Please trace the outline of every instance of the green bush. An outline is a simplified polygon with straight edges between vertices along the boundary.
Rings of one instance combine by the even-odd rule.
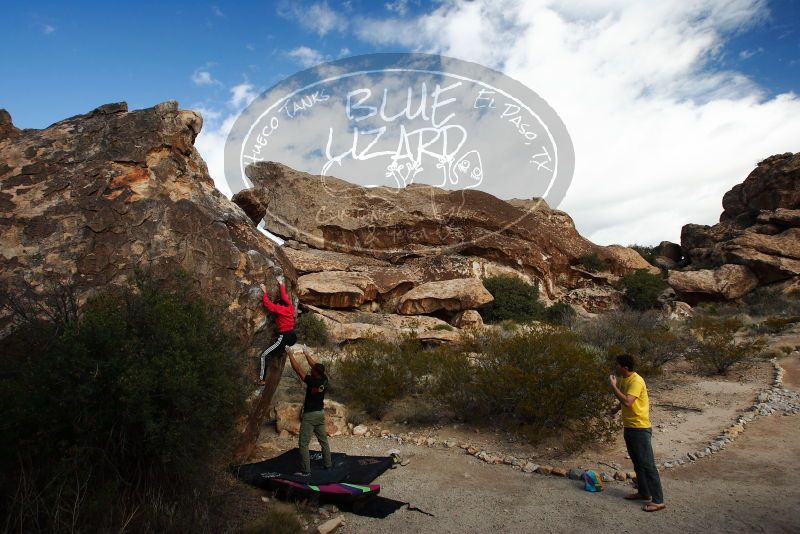
[[[4,413],[0,423],[1,503],[8,529],[22,531],[108,531],[126,528],[137,530],[180,531],[212,521],[197,500],[207,494],[212,462],[224,455],[236,419],[242,412],[245,395],[236,345],[218,315],[206,302],[190,293],[185,275],[177,276],[175,290],[162,287],[140,274],[131,286],[121,290],[110,289],[88,301],[79,313],[61,313],[59,303],[8,296],[19,328],[3,341],[0,359],[0,399]],[[41,320],[24,310],[47,310],[51,319]]]
[[[520,322],[535,320],[542,316],[544,308],[538,299],[539,291],[538,283],[534,285],[529,284],[515,277],[495,277],[486,279],[482,282],[486,288],[493,296],[494,300],[480,308],[480,313],[486,323],[498,323],[505,320],[510,320]]]
[[[436,324],[432,329],[432,330],[437,331],[453,331],[454,329],[451,325],[447,324]]]
[[[653,274],[644,269],[639,269],[620,278],[620,286],[624,289],[626,299],[634,309],[641,310],[646,310],[658,306],[658,298],[667,286],[666,282],[662,279],[660,275]]]
[[[655,265],[655,246],[650,246],[634,244],[627,247],[630,248],[638,252],[646,261],[652,265]]]
[[[469,346],[459,349],[449,348],[436,353],[433,394],[458,416],[471,422],[499,424],[523,434],[532,441],[558,434],[569,433],[568,448],[578,449],[590,441],[607,438],[617,426],[603,415],[615,404],[607,383],[608,365],[583,347],[571,332],[559,329],[538,329],[508,337],[487,333],[478,334]]]
[[[543,317],[544,321],[551,324],[567,326],[572,324],[575,319],[576,315],[574,308],[568,304],[564,303],[555,303],[544,310]]]
[[[634,355],[638,362],[638,368],[644,375],[660,373],[664,365],[686,355],[693,345],[693,339],[689,333],[679,325],[671,325],[661,320],[658,313],[651,310],[643,312],[632,310],[625,310],[606,313],[597,318],[582,323],[576,330],[581,340],[585,343],[596,348],[599,353],[607,355],[610,361],[619,354],[626,353]]]
[[[741,336],[737,340],[737,334],[743,325],[741,319],[734,317],[725,317],[721,318],[706,316],[696,316],[689,326],[698,339],[696,347],[690,352],[690,358],[695,364],[699,370],[719,374],[724,374],[733,366],[737,364],[747,365],[760,356],[764,349],[764,343],[762,339],[750,335]]]
[[[325,323],[319,318],[309,312],[299,314],[295,327],[299,343],[314,347],[326,347],[330,345],[330,337]]]
[[[595,273],[604,271],[608,268],[607,264],[598,257],[596,253],[593,253],[581,256],[578,260],[579,265],[583,267],[587,271]]]
[[[379,418],[383,417],[391,403],[414,389],[419,379],[429,372],[430,366],[419,340],[413,337],[405,337],[399,343],[376,339],[363,340],[349,345],[346,349],[346,354],[335,364],[333,381],[336,393],[370,415]]]

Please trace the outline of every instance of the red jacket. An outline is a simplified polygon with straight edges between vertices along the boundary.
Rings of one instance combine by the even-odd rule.
[[[285,305],[270,302],[267,293],[263,293],[263,304],[269,311],[275,314],[275,322],[279,333],[283,333],[288,332],[294,329],[294,308],[292,302],[288,296],[285,288],[283,284],[279,284],[280,296]]]

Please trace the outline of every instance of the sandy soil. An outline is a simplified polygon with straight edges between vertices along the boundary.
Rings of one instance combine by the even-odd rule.
[[[668,510],[649,515],[621,497],[632,490],[627,483],[610,483],[602,495],[583,492],[578,482],[516,471],[507,466],[489,465],[463,453],[460,449],[429,448],[374,438],[332,437],[333,449],[353,454],[383,454],[395,447],[412,460],[408,466],[387,472],[379,478],[384,496],[409,502],[435,515],[431,517],[402,509],[382,521],[346,514],[345,533],[374,532],[533,532],[617,531],[622,532],[800,532],[800,422],[799,416],[765,416],[748,425],[746,432],[720,454],[662,473]],[[732,422],[753,400],[759,388],[768,382],[771,366],[764,364],[723,380],[693,376],[676,367],[663,378],[650,380],[654,444],[658,462],[698,449]],[[537,458],[537,462],[568,467],[604,467],[599,462],[621,464],[624,469],[632,469],[621,440],[568,457],[545,445],[535,448],[518,443],[501,433],[473,431],[460,426],[429,429],[417,429],[418,434],[465,441],[494,452]],[[269,457],[295,445],[295,438],[278,439],[266,432],[260,453]],[[783,358],[786,387],[800,389],[800,357]],[[393,431],[409,429],[389,426]]]

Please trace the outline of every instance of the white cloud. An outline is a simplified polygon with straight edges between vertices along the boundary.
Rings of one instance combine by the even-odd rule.
[[[290,2],[284,1],[279,4],[277,11],[280,16],[294,21],[300,24],[304,28],[315,33],[322,37],[333,31],[342,32],[346,30],[348,26],[348,19],[335,11],[330,7],[327,1],[317,2],[305,5],[298,2]]]
[[[250,102],[258,96],[254,86],[247,82],[243,83],[230,88],[231,96],[229,103],[233,108],[240,109],[250,104]]]
[[[44,26],[43,24],[42,30],[43,34],[48,35],[53,33],[57,30],[56,29],[55,27],[49,24],[45,24]]]
[[[763,48],[759,47],[758,49],[752,50],[747,49],[740,51],[739,56],[740,59],[745,60],[749,59],[758,54],[763,53]]]
[[[212,77],[211,73],[208,70],[198,69],[193,72],[190,78],[194,84],[199,86],[222,85],[222,83]]]
[[[203,127],[195,142],[195,146],[207,164],[210,175],[214,181],[216,188],[230,199],[232,192],[225,179],[224,164],[224,149],[227,136],[239,112],[225,115],[217,111],[210,110],[197,106],[193,109],[201,114],[204,120]]]
[[[305,46],[301,46],[289,51],[287,55],[295,60],[304,67],[311,67],[327,61],[327,57],[325,56],[317,50]]]
[[[217,6],[212,4],[211,9],[213,14],[218,17],[223,18],[225,15],[221,9]]]
[[[772,154],[800,150],[800,99],[794,92],[769,98],[755,82],[739,72],[719,69],[717,63],[727,39],[769,16],[765,0],[698,0],[691,2],[653,2],[646,0],[514,0],[459,2],[453,0],[438,5],[432,12],[413,18],[361,18],[352,26],[359,39],[375,44],[444,54],[498,68],[533,89],[557,111],[566,124],[575,145],[576,168],[572,186],[560,208],[570,212],[582,234],[599,243],[656,243],[663,239],[678,241],[681,226],[687,223],[713,224],[719,217],[722,195],[736,183],[740,183],[760,160]]]

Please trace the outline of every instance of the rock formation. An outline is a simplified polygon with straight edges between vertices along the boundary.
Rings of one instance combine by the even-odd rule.
[[[757,287],[750,282],[754,278],[763,285],[800,276],[800,153],[770,156],[760,163],[741,184],[735,186],[723,196],[723,209],[719,223],[712,226],[689,224],[684,226],[681,233],[681,251],[690,269],[716,269],[714,276],[718,281],[728,274],[734,274],[738,279],[721,282],[728,286],[737,286],[741,289]],[[688,277],[670,275],[670,281],[679,296]],[[721,295],[712,286],[717,287],[718,283],[707,286],[710,297]],[[718,268],[732,263],[743,267],[722,271]],[[690,275],[695,277],[710,280],[706,275]],[[733,291],[738,297],[740,291]],[[748,282],[740,284],[746,278]]]
[[[179,110],[176,102],[166,102],[151,108],[129,112],[125,103],[104,105],[87,114],[66,119],[41,130],[15,128],[6,110],[0,110],[0,282],[10,292],[22,286],[39,291],[48,280],[73,284],[79,304],[100,288],[123,283],[135,268],[148,269],[158,280],[170,278],[178,267],[186,271],[197,289],[230,314],[232,329],[254,357],[273,335],[259,301],[258,283],[275,286],[275,275],[286,274],[289,280],[295,278],[290,263],[280,250],[259,232],[245,213],[216,190],[204,163],[193,145],[203,123],[195,112]],[[253,442],[273,394],[267,388],[253,403],[240,450],[244,455]],[[9,316],[0,316],[0,328],[8,328]],[[243,355],[243,365],[254,360]]]
[[[233,199],[258,223],[263,218],[269,231],[287,240],[286,253],[298,275],[298,291],[301,302],[317,307],[366,311],[387,314],[433,314],[454,324],[455,314],[481,307],[490,297],[479,281],[492,276],[516,276],[528,282],[538,282],[543,300],[567,302],[587,311],[612,309],[621,305],[620,293],[610,285],[620,276],[640,267],[658,272],[634,250],[618,246],[600,247],[579,236],[571,218],[564,212],[550,209],[541,199],[504,201],[477,190],[449,191],[425,185],[413,185],[404,189],[360,187],[334,177],[308,175],[277,163],[263,162],[246,168],[255,188],[238,193]],[[594,253],[610,267],[606,273],[591,273],[577,267],[580,257]],[[352,320],[337,327],[342,336],[375,330],[375,325],[354,327]],[[470,313],[463,323],[475,324],[479,319]]]

